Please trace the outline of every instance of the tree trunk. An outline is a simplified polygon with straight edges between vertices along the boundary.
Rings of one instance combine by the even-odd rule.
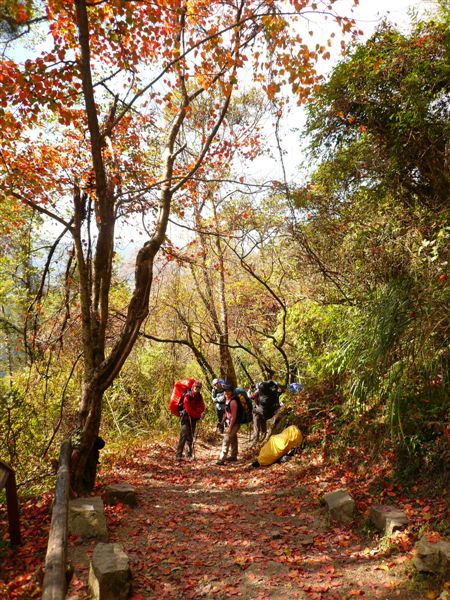
[[[97,386],[85,386],[82,393],[81,406],[79,417],[81,422],[79,427],[72,436],[72,445],[73,449],[71,457],[71,488],[72,492],[79,496],[87,495],[92,491],[96,475],[97,462],[96,441],[98,437],[100,427],[102,407],[102,402],[104,391],[100,390]]]
[[[85,494],[94,486],[98,437],[101,419],[103,394],[111,386],[133,348],[142,324],[148,313],[154,260],[165,238],[173,194],[191,178],[200,167],[224,119],[230,102],[232,87],[226,92],[222,107],[194,164],[189,166],[184,176],[174,178],[174,165],[184,145],[179,139],[190,105],[206,88],[200,87],[188,94],[182,63],[176,62],[174,66],[180,100],[177,112],[167,126],[160,177],[160,189],[158,213],[152,234],[137,255],[135,269],[135,286],[127,310],[126,320],[116,342],[108,354],[106,344],[109,314],[109,297],[111,286],[115,220],[117,216],[118,189],[114,172],[110,173],[107,155],[102,153],[107,142],[114,134],[114,123],[100,127],[99,110],[96,103],[91,68],[90,37],[87,0],[75,0],[76,18],[80,54],[78,62],[89,132],[90,149],[95,186],[95,219],[96,235],[91,238],[91,213],[86,208],[86,193],[82,195],[76,184],[73,198],[74,214],[71,229],[76,251],[82,323],[84,373],[82,394],[79,415],[79,427],[72,436],[73,447],[71,483],[74,494]],[[172,40],[180,55],[185,23],[185,10],[177,14],[179,29]],[[87,250],[84,246],[86,218],[88,239]],[[94,477],[86,476],[89,469],[94,469]],[[131,103],[124,111],[122,116],[133,108]],[[239,23],[241,12],[239,8],[236,19]]]

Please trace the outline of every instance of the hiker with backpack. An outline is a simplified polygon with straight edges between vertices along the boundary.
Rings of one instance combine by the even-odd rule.
[[[252,407],[251,402],[245,390],[241,388],[234,388],[230,385],[224,383],[223,387],[225,398],[225,408],[226,424],[220,456],[215,464],[223,465],[227,462],[233,462],[237,460],[238,452],[238,434],[241,424],[250,422],[252,417]]]
[[[178,410],[180,418],[180,433],[179,440],[176,451],[176,460],[182,461],[183,452],[185,449],[186,458],[189,460],[193,459],[194,441],[194,436],[197,422],[201,417],[205,409],[205,406],[201,392],[202,384],[200,381],[194,381],[191,387],[186,389],[181,395],[178,406]]]
[[[251,398],[254,404],[253,413],[253,436],[252,440],[253,444],[257,443],[264,440],[267,434],[267,420],[273,418],[280,406],[279,398],[284,388],[271,380],[258,383],[256,387],[256,391],[252,394]]]
[[[257,444],[259,442],[260,438],[264,439],[267,432],[267,427],[266,422],[264,418],[262,409],[259,403],[258,384],[251,387],[249,391],[249,396],[253,404],[253,436],[251,441],[253,445]]]
[[[220,433],[224,434],[225,418],[225,397],[223,388],[224,380],[215,378],[212,382],[213,386],[212,391],[212,398],[215,407],[217,419],[217,428]]]

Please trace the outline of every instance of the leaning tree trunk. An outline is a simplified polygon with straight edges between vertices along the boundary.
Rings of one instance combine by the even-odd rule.
[[[90,211],[86,211],[87,191],[83,195],[75,184],[74,205],[74,216],[72,234],[76,250],[82,322],[84,373],[78,428],[72,437],[74,449],[71,468],[71,479],[72,491],[76,494],[88,493],[96,477],[86,480],[86,470],[94,460],[101,419],[103,395],[116,378],[135,343],[142,323],[148,313],[154,259],[164,240],[174,191],[173,173],[176,157],[175,146],[178,135],[186,116],[190,100],[182,76],[180,82],[182,94],[178,114],[172,123],[166,139],[158,214],[154,227],[153,235],[138,252],[135,268],[135,286],[128,306],[126,321],[113,348],[106,357],[106,337],[109,315],[109,302],[114,244],[114,229],[116,217],[116,193],[114,172],[110,175],[111,165],[107,164],[103,155],[103,148],[113,132],[111,126],[100,127],[92,79],[88,14],[86,0],[75,0],[80,55],[79,66],[90,138],[92,166],[95,179],[95,225],[97,229],[97,239],[93,257],[91,253],[94,244],[90,236],[91,224],[86,228],[85,220],[92,218]],[[87,231],[89,238],[86,251],[83,241]],[[183,24],[180,16],[180,36]],[[113,104],[111,116],[116,108]]]
[[[229,87],[224,95],[222,106],[193,165],[189,164],[183,176],[174,176],[174,166],[184,145],[179,139],[192,102],[206,90],[202,86],[188,92],[183,62],[174,61],[173,67],[177,82],[179,102],[178,111],[168,125],[162,154],[160,179],[161,183],[158,212],[152,235],[139,251],[135,266],[135,286],[127,310],[126,320],[115,344],[109,352],[106,346],[109,315],[109,305],[114,247],[114,228],[117,217],[117,200],[121,197],[116,169],[117,157],[109,158],[103,150],[114,134],[114,129],[123,117],[133,109],[133,102],[123,108],[120,116],[116,115],[117,102],[113,103],[109,116],[100,127],[99,110],[96,103],[91,68],[90,39],[87,0],[75,0],[79,53],[78,63],[89,133],[93,177],[95,182],[95,220],[87,208],[87,195],[92,191],[87,189],[82,194],[76,183],[73,200],[75,213],[70,227],[76,250],[81,312],[84,372],[82,396],[79,417],[79,426],[73,436],[74,447],[71,482],[73,493],[81,494],[87,493],[94,480],[86,482],[85,472],[95,455],[101,419],[103,395],[119,374],[137,339],[141,325],[148,313],[154,260],[165,238],[173,195],[193,177],[202,164],[223,122],[229,106],[233,87]],[[182,10],[176,16],[178,28],[171,42],[181,55],[186,11]],[[241,7],[236,12],[236,25],[241,21]],[[239,54],[239,36],[236,36],[235,53]],[[96,227],[96,241],[89,233]],[[86,248],[84,242],[87,234],[88,239]]]
[[[152,282],[154,260],[163,240],[170,207],[171,193],[167,188],[161,193],[160,212],[155,234],[150,242],[147,242],[139,252],[136,260],[135,281],[135,288],[128,306],[126,321],[115,345],[107,357],[102,362],[92,365],[85,357],[85,373],[79,415],[79,426],[72,436],[73,448],[71,470],[71,481],[72,491],[78,495],[83,495],[91,491],[95,476],[91,476],[90,469],[95,469],[96,446],[101,420],[103,395],[116,378],[132,349],[139,334],[140,327],[148,312],[150,291]],[[93,351],[92,346],[95,335],[90,338],[86,333],[85,354],[93,360],[101,354],[97,351]]]

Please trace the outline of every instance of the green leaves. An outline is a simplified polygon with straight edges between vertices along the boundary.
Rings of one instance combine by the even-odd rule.
[[[310,243],[314,243],[330,270],[334,268],[355,310],[343,316],[345,324],[339,345],[329,364],[341,376],[345,392],[349,393],[348,414],[355,415],[378,404],[382,406],[394,440],[411,449],[410,439],[420,435],[424,423],[439,414],[443,397],[442,382],[448,382],[448,331],[442,321],[449,299],[447,276],[449,256],[448,231],[450,192],[448,174],[442,167],[446,162],[446,146],[450,132],[448,105],[450,87],[448,23],[417,23],[411,34],[404,34],[385,24],[367,43],[354,47],[345,61],[338,65],[316,96],[308,114],[312,154],[322,162],[297,196],[298,206],[315,217],[304,226]],[[337,298],[331,286],[324,283],[322,290],[328,302]]]
[[[387,26],[379,30],[366,45],[357,46],[350,54],[348,59],[337,67],[319,93],[310,111],[309,127],[316,152],[328,151],[332,155],[369,133],[372,141],[370,153],[377,152],[380,166],[374,168],[382,175],[390,171],[390,186],[398,188],[400,176],[403,189],[401,199],[405,203],[415,200],[424,203],[432,202],[436,206],[446,204],[449,195],[447,178],[438,165],[444,161],[446,141],[450,128],[446,103],[450,89],[448,38],[448,26],[436,23],[420,23],[409,37]]]

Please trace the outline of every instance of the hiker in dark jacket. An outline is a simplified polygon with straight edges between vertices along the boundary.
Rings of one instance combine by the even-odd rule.
[[[225,412],[225,397],[223,389],[224,381],[220,379],[215,378],[212,382],[213,386],[212,391],[212,399],[214,403],[217,419],[217,428],[220,433],[224,434]]]
[[[283,393],[284,388],[272,380],[261,382],[256,385],[256,391],[250,396],[253,403],[253,435],[252,442],[255,444],[265,439],[267,435],[267,420],[272,419],[280,407],[279,396]]]
[[[182,459],[183,451],[185,448],[185,453],[188,460],[193,458],[193,452],[194,436],[197,422],[201,417],[205,409],[205,405],[200,391],[203,384],[199,381],[194,381],[191,388],[186,390],[182,395],[180,399],[180,435],[177,447],[176,454],[177,461]]]
[[[264,417],[263,410],[260,405],[259,398],[259,394],[256,386],[249,395],[252,401],[253,405],[253,434],[251,442],[255,445],[261,440],[265,440],[264,439],[267,433],[267,425],[266,420]]]

